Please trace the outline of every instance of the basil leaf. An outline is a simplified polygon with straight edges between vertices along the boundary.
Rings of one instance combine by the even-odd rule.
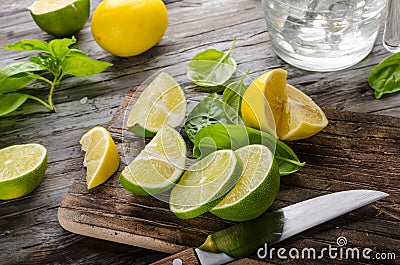
[[[84,77],[94,75],[102,72],[110,66],[114,65],[112,63],[105,62],[94,60],[86,56],[79,55],[65,58],[61,65],[64,75],[69,74],[69,75],[78,76]]]
[[[75,43],[76,43],[76,41],[75,37],[73,37],[70,39],[66,38],[62,39],[55,39],[49,42],[49,50],[52,56],[57,58],[61,61],[70,53],[70,49],[69,46],[70,46]]]
[[[236,40],[234,40],[231,47],[229,51],[223,52],[213,49],[209,49],[199,53],[193,58],[189,64],[187,75],[189,79],[193,81],[196,85],[204,87],[213,87],[222,85],[229,80],[236,71],[237,65],[235,61],[230,56],[231,51],[234,47]]]
[[[0,116],[3,116],[8,114],[15,110],[23,104],[29,97],[30,96],[26,94],[16,93],[12,93],[8,94],[1,94],[0,97]]]
[[[240,125],[225,124],[215,124],[200,130],[195,136],[194,143],[193,155],[198,158],[204,157],[217,150],[224,149],[230,149],[234,150],[250,144],[262,144],[268,147],[273,153],[278,162],[279,170],[281,176],[293,173],[299,170],[305,164],[300,162],[298,158],[292,149],[284,143],[267,133]]]
[[[399,91],[400,91],[400,53],[395,53],[385,59],[374,68],[371,72],[368,79],[369,84],[375,91],[374,95],[376,99],[380,98],[385,94],[393,93]]]
[[[3,47],[4,49],[9,50],[28,51],[34,51],[49,52],[48,44],[45,42],[41,40],[22,40],[11,44],[7,45]]]
[[[44,70],[44,67],[35,63],[31,62],[18,62],[5,66],[7,67],[1,68],[0,69],[0,81],[2,77],[4,78],[18,74],[22,73],[27,72],[39,71]]]
[[[29,57],[30,61],[38,65],[51,72],[54,76],[58,76],[60,74],[61,70],[59,62],[59,60],[55,57],[50,54],[42,53],[37,56],[33,56]]]
[[[225,124],[230,123],[229,119],[226,115],[223,108],[222,103],[218,98],[218,94],[214,93],[208,96],[198,103],[189,114],[186,122],[184,127],[189,139],[193,142],[196,135],[201,129],[210,125],[215,124],[221,123]]]
[[[249,71],[246,71],[242,78],[239,81],[231,83],[227,86],[223,93],[222,98],[222,102],[226,104],[223,104],[225,112],[233,124],[243,124],[240,114],[241,104],[243,95],[246,89],[245,85],[243,83],[244,79],[247,75]]]
[[[6,78],[1,81],[0,82],[0,94],[11,92],[24,88],[26,86],[31,82],[36,79],[36,77],[27,73],[19,73],[21,74],[14,75]]]

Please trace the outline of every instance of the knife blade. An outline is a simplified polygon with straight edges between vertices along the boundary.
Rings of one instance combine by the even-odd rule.
[[[246,256],[256,252],[256,250],[265,244],[272,245],[299,233],[361,207],[388,196],[388,194],[383,192],[372,190],[349,190],[321,196],[300,202],[263,215],[255,219],[237,224],[209,235],[203,245],[198,248],[185,250],[174,255],[153,263],[153,265],[167,264],[178,265],[191,265],[195,264],[206,265],[218,265],[227,263]]]

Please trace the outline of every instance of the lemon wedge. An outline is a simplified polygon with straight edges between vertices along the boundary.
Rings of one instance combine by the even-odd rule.
[[[287,72],[282,69],[275,69],[260,76],[252,82],[243,95],[241,112],[243,120],[246,126],[262,130],[268,132],[282,140],[297,140],[307,138],[317,133],[327,126],[328,120],[320,107],[307,95],[293,86],[286,83]]]
[[[82,145],[82,149],[86,152],[83,164],[87,169],[86,180],[88,189],[93,188],[103,183],[116,172],[119,166],[120,160],[116,146],[109,132],[104,127],[94,127],[84,134],[80,140],[80,144]]]

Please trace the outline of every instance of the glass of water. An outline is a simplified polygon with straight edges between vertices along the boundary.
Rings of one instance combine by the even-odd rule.
[[[367,56],[372,49],[380,27],[382,14],[388,0],[263,0],[263,6],[265,11],[268,30],[274,50],[278,56],[287,62],[299,68],[314,71],[332,71],[347,68],[359,62]]]

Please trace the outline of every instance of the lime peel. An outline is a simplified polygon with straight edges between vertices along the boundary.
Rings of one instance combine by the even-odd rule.
[[[224,195],[234,186],[239,178],[243,168],[242,162],[232,150],[218,150],[192,165],[183,175],[178,183],[172,190],[169,203],[171,211],[178,217],[182,219],[194,218],[210,210],[222,200]]]
[[[26,195],[33,191],[40,183],[45,173],[47,164],[47,151],[44,146],[37,144],[26,144],[24,145],[14,145],[0,150],[0,172],[2,172],[0,179],[0,200],[7,200],[21,197]]]

